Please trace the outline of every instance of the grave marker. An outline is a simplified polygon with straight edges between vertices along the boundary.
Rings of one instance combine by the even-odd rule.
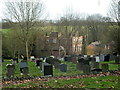
[[[102,64],[102,70],[103,72],[107,72],[109,69],[109,65],[107,64]]]
[[[53,69],[52,65],[48,64],[49,65],[44,65],[44,76],[48,76],[49,75],[53,76]]]
[[[77,63],[76,57],[72,57],[72,63],[75,64]]]
[[[60,64],[60,71],[63,72],[67,72],[67,65],[65,64]]]
[[[55,69],[59,69],[60,67],[60,62],[56,61],[55,60],[54,65]]]
[[[7,64],[6,67],[7,67],[6,72],[6,76],[10,78],[11,76],[14,77],[14,74],[15,66],[11,64]]]

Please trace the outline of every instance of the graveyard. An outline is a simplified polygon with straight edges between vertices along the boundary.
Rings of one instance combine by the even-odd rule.
[[[21,64],[21,62],[23,63],[23,60],[21,59],[18,60],[18,63],[16,59],[5,59],[2,64],[2,76],[3,88],[119,88],[119,82],[120,76],[119,65],[118,61],[116,64],[116,60],[109,60],[105,61],[99,58],[99,60],[97,60],[98,58],[89,58],[84,57],[74,58],[76,57],[70,58],[70,57],[59,60],[52,57],[48,57],[45,62],[41,59],[34,59],[29,61],[25,61],[27,62],[27,64]],[[27,68],[25,72],[24,69],[21,75],[21,69],[20,71],[21,66],[27,66]],[[13,69],[8,70],[6,69],[10,69],[6,67],[10,64],[14,64],[14,65]],[[7,76],[7,72],[9,73]],[[16,62],[13,61],[16,60]],[[89,61],[89,62],[86,61],[90,60]],[[43,64],[43,65],[41,64],[42,62]],[[93,85],[96,84],[95,86]],[[12,72],[13,70],[13,74]]]
[[[29,0],[20,0],[14,1],[8,0],[6,1],[0,2],[2,8],[0,11],[5,14],[3,15],[0,14],[0,27],[0,73],[0,88],[6,89],[23,88],[23,89],[30,88],[34,89],[59,88],[79,88],[87,90],[92,89],[106,89],[110,89],[120,90],[120,1],[118,0],[65,0],[48,0]]]

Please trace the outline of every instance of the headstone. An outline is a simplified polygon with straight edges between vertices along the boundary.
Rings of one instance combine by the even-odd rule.
[[[79,63],[81,62],[77,63],[77,69],[79,70],[83,70],[83,63]]]
[[[93,58],[91,64],[91,68],[94,69],[99,69],[99,62],[96,62],[96,58]]]
[[[46,63],[53,64],[54,64],[54,58],[52,57],[50,57],[46,59]]]
[[[20,68],[24,68],[27,67],[27,62],[23,61],[21,62],[20,63]]]
[[[12,77],[10,76],[14,77],[14,74],[15,66],[11,64],[7,64],[6,66],[7,66],[6,72],[6,76],[8,77]]]
[[[53,76],[53,69],[52,65],[48,64],[50,65],[44,65],[44,76],[50,75]]]
[[[37,60],[36,62],[36,66],[40,66],[40,63],[43,61],[41,60]]]
[[[19,63],[18,60],[18,58],[13,58],[13,61],[17,63]]]
[[[91,72],[90,68],[91,70],[90,65],[84,64],[83,67],[83,73],[86,74],[90,74]]]
[[[100,62],[99,56],[94,57],[96,58],[96,62]]]
[[[60,64],[60,71],[63,72],[67,72],[67,65],[65,64]]]
[[[108,62],[110,57],[110,56],[111,55],[107,54],[104,59],[104,61],[107,61]]]
[[[110,57],[110,61],[115,60],[115,55],[111,54]]]
[[[120,56],[115,56],[115,62],[116,64],[120,64]]]
[[[26,75],[29,73],[28,67],[24,67],[23,70],[23,74]]]
[[[49,65],[49,63],[43,62],[42,63],[42,72],[44,72],[44,65]]]
[[[104,57],[105,57],[102,53],[99,57],[100,61],[104,61]]]
[[[20,72],[23,73],[23,69],[27,67],[27,62],[23,60],[23,61],[20,62]]]
[[[76,57],[72,57],[72,63],[75,64],[77,63]]]
[[[71,56],[65,56],[64,59],[66,61],[71,62],[72,58]]]
[[[105,72],[107,72],[109,69],[109,65],[107,64],[102,64],[101,68],[102,66],[102,71]]]
[[[35,57],[33,56],[30,57],[31,60],[35,60]]]
[[[55,69],[60,69],[60,62],[56,61],[55,60],[54,65]]]

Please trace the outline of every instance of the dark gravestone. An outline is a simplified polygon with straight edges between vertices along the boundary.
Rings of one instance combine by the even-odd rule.
[[[4,62],[4,58],[2,58],[2,62]]]
[[[64,62],[65,61],[71,62],[72,58],[71,56],[65,56],[64,58]]]
[[[115,55],[111,54],[110,57],[110,61],[115,60]]]
[[[43,61],[41,60],[37,60],[36,62],[36,66],[40,66],[40,63]]]
[[[77,69],[79,70],[83,70],[83,63],[77,63]]]
[[[72,57],[72,63],[75,64],[77,63],[76,57]]]
[[[27,62],[23,60],[23,61],[20,62],[20,72],[23,73],[23,69],[27,67]]]
[[[44,67],[45,65],[49,65],[49,63],[43,62],[42,63],[42,72],[44,72]]]
[[[46,59],[46,63],[48,63],[53,65],[54,64],[54,60],[56,60],[52,57],[50,57]]]
[[[26,75],[29,73],[28,67],[24,67],[23,70],[23,74]]]
[[[52,65],[48,64],[50,65],[44,65],[44,76],[48,76],[49,75],[53,76],[53,69]]]
[[[107,72],[109,69],[109,65],[107,64],[102,64],[101,68],[102,66],[102,71],[105,72]]]
[[[90,68],[91,70],[90,65],[86,64],[85,64],[83,66],[83,73],[86,74],[90,74],[91,72],[91,71]]]
[[[110,56],[111,55],[107,54],[104,59],[104,61],[107,61],[108,62],[110,58]]]
[[[92,69],[99,69],[99,62],[96,62],[96,58],[93,58],[91,64]]]
[[[10,78],[11,76],[14,77],[14,74],[15,66],[11,64],[7,64],[6,75],[6,76]]]
[[[16,61],[16,63],[20,63],[18,62],[18,58],[13,58],[13,61]]]
[[[120,64],[120,56],[115,56],[115,62],[116,64]]]
[[[64,60],[65,61],[67,61],[67,57],[65,55]]]
[[[56,61],[55,60],[54,65],[55,69],[59,69],[60,67],[60,62]]]
[[[60,64],[60,71],[63,72],[67,72],[67,65],[65,64]]]

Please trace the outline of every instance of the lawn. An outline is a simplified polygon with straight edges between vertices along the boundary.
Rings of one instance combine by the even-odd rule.
[[[120,88],[118,83],[120,79],[119,75],[115,75],[111,76],[113,75],[103,76],[97,76],[81,78],[64,78],[66,79],[58,78],[56,79],[55,77],[67,76],[68,77],[73,75],[74,76],[81,75],[82,73],[82,72],[76,69],[76,64],[74,64],[71,62],[65,62],[63,61],[61,62],[67,64],[68,68],[67,67],[67,72],[62,72],[58,69],[55,69],[53,66],[53,73],[54,77],[51,79],[46,79],[44,80],[40,79],[19,81],[20,80],[16,81],[12,81],[11,84],[8,80],[9,84],[5,83],[3,84],[3,88],[33,88],[33,87],[36,88]],[[29,75],[28,76],[36,77],[37,76],[43,76],[43,72],[41,72],[40,68],[36,67],[36,64],[33,62],[29,61],[28,64],[29,71]],[[2,77],[5,77],[6,75],[6,64],[10,64],[11,62],[11,60],[4,60],[6,61],[2,63]],[[111,64],[115,62],[113,61],[109,61],[111,62],[100,62],[100,68],[102,63],[108,63],[109,65],[109,69],[112,70],[116,70],[118,69],[118,65],[114,64]],[[19,67],[19,63],[18,63],[15,68],[15,78],[16,76],[18,77],[22,77],[24,76],[20,75]]]
[[[19,82],[15,81],[11,83],[13,84],[7,84],[3,85],[3,88],[114,88],[118,89],[119,88],[120,90],[119,83],[120,77],[116,76],[102,76],[100,77],[93,77],[89,78],[91,77],[83,78],[76,78],[58,79],[59,80],[55,79],[39,80],[40,79],[34,80],[28,80]]]
[[[63,63],[67,64],[68,68],[67,67],[67,72],[62,72],[58,69],[55,69],[53,66],[53,72],[54,76],[64,76],[62,75],[66,76],[69,76],[74,74],[75,75],[81,74],[82,72],[78,70],[77,71],[76,64],[74,64],[71,62],[65,62]],[[44,76],[42,75],[45,73],[41,72],[40,68],[36,67],[36,63],[29,61],[28,64],[29,71],[29,75],[27,76]],[[10,64],[11,62],[11,60],[4,60],[6,61],[2,63],[2,76],[5,77],[6,75],[6,64]],[[20,73],[19,66],[20,68],[19,62],[17,65],[16,63],[15,70],[15,78],[17,76],[18,77],[22,77],[22,75],[20,75]]]

